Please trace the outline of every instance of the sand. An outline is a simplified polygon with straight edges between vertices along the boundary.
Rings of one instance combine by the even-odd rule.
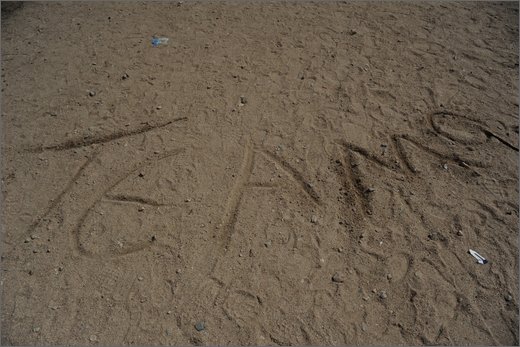
[[[169,345],[242,345],[441,344],[518,345],[518,3],[446,3],[321,3],[243,2],[211,3],[186,1],[179,3],[28,3],[2,16],[2,269],[1,338],[4,345]],[[482,266],[467,252],[472,248],[490,261]],[[152,48],[151,36],[170,38],[167,44]]]

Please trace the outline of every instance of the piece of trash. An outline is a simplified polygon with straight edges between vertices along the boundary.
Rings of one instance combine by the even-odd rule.
[[[474,257],[476,258],[478,263],[482,265],[483,265],[489,262],[487,260],[482,256],[480,254],[473,250],[469,249],[469,253]]]
[[[158,47],[158,46],[167,44],[169,40],[169,38],[163,37],[153,37],[151,42],[154,47]]]

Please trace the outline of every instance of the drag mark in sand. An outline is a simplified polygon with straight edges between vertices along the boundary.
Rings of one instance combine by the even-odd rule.
[[[238,177],[229,195],[225,211],[222,219],[221,226],[223,228],[221,238],[224,244],[224,249],[226,249],[231,239],[232,233],[237,220],[238,211],[241,202],[245,187],[249,181],[253,168],[255,153],[253,150],[252,144],[248,142],[245,147],[244,156],[241,169]]]
[[[111,133],[112,134],[94,136],[90,137],[87,136],[80,138],[71,139],[61,143],[57,144],[28,148],[24,151],[34,153],[40,153],[47,150],[59,151],[84,147],[96,144],[100,144],[109,142],[123,138],[148,132],[157,129],[162,128],[179,121],[187,120],[187,117],[180,117],[167,122],[156,124],[146,124],[139,128],[132,130],[122,130]]]

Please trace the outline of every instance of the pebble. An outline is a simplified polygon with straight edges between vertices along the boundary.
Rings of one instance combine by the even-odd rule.
[[[368,328],[368,326],[364,323],[362,323],[361,327],[362,331],[366,332]]]
[[[183,271],[181,269],[177,269],[176,272],[178,274],[179,274]]]
[[[191,202],[191,200],[192,199],[189,198],[185,199],[185,202]]]
[[[264,246],[267,248],[271,246],[271,241],[270,240],[266,242],[265,241]]]
[[[139,281],[142,281],[143,279],[142,275],[141,277],[140,275],[138,278]]]
[[[443,164],[443,168],[446,170],[448,170],[448,165],[447,164]]]
[[[162,108],[162,106],[157,106],[156,108],[157,110],[161,110]]]
[[[345,280],[345,276],[342,274],[338,272],[336,272],[332,277],[332,281],[338,283],[343,283]]]
[[[140,212],[144,211],[144,207],[143,206],[139,206],[138,209],[139,213]]]
[[[461,230],[458,230],[457,233],[458,236],[463,236],[463,234]]]
[[[125,80],[129,78],[129,75],[126,73],[124,73],[122,77],[123,80]]]
[[[367,301],[371,298],[368,296],[364,296],[363,299],[365,301]]]
[[[170,311],[167,311],[168,316],[169,315],[173,312],[169,310]]]
[[[382,291],[379,295],[380,298],[382,299],[386,299],[387,297],[387,293],[384,291]]]
[[[144,177],[145,174],[142,172],[140,172],[139,175],[139,177]]]
[[[246,104],[247,102],[247,100],[245,96],[240,96],[240,103],[242,104]]]
[[[96,92],[94,91],[89,91],[89,96],[90,96],[92,97],[96,95]]]
[[[42,329],[39,327],[34,327],[33,330],[34,332],[38,332]]]
[[[97,336],[95,335],[91,335],[89,338],[90,341],[92,342],[97,341]]]
[[[366,189],[367,194],[368,193],[371,193],[375,191],[375,189],[370,187]]]
[[[512,296],[508,294],[508,295],[505,296],[505,300],[508,302],[512,301],[513,300]]]
[[[392,276],[389,272],[386,277],[387,277],[388,280],[391,280],[392,278]]]
[[[313,224],[317,223],[317,216],[313,215],[311,218],[311,223],[315,223]]]
[[[198,322],[197,324],[196,322],[195,328],[197,331],[201,331],[205,329],[205,325],[204,322]]]

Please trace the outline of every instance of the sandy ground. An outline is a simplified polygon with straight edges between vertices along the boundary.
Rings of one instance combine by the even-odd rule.
[[[2,281],[2,344],[122,345],[213,344],[275,345],[296,344],[518,344],[518,4],[514,3],[289,3],[185,3],[27,3],[2,20]],[[169,44],[153,48],[150,42],[153,35],[169,37]],[[474,249],[490,261],[483,266],[477,263],[467,250]]]

